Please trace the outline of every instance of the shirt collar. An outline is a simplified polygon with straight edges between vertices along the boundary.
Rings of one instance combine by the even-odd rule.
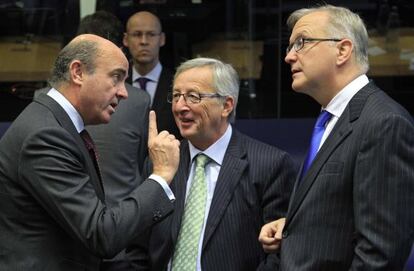
[[[78,112],[71,103],[67,100],[65,96],[64,96],[57,90],[53,88],[52,87],[47,94],[49,96],[59,104],[64,110],[66,112],[79,133],[83,130],[84,130],[84,123],[82,118]]]
[[[160,62],[158,62],[156,66],[148,73],[146,75],[142,75],[138,73],[133,65],[132,72],[132,80],[133,82],[137,79],[141,77],[145,77],[149,79],[153,82],[158,82],[162,70],[162,66]]]
[[[224,156],[230,141],[232,133],[232,126],[228,124],[228,127],[222,137],[220,138],[214,143],[205,150],[203,151],[200,150],[195,147],[189,141],[189,145],[190,155],[191,161],[193,161],[193,158],[201,152],[208,156],[211,159],[221,166],[224,158]]]
[[[324,109],[336,117],[340,117],[345,109],[349,102],[355,94],[367,84],[369,83],[369,81],[368,77],[364,74],[359,76],[344,87],[329,103]]]

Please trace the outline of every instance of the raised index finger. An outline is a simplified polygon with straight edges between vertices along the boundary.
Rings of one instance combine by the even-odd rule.
[[[155,138],[158,134],[158,132],[156,120],[156,114],[152,109],[149,113],[149,124],[148,137],[148,141],[151,142],[153,138]]]

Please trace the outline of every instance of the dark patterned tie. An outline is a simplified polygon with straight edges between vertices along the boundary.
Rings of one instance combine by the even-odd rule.
[[[90,135],[87,131],[86,129],[85,129],[81,131],[80,135],[84,142],[85,146],[86,147],[93,162],[96,170],[100,179],[102,181],[101,174],[98,162],[98,157],[95,145]]]
[[[321,140],[326,128],[326,125],[332,116],[332,114],[327,111],[323,110],[322,110],[317,120],[313,131],[310,148],[304,164],[303,167],[300,180],[305,174],[308,170],[314,159],[318,151]]]
[[[137,79],[136,78],[136,82],[138,82],[140,86],[140,88],[146,91],[147,90],[146,88],[147,82],[151,81],[151,80],[145,77],[141,77]]]

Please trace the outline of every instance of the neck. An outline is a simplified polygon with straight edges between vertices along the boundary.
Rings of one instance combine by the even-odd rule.
[[[363,74],[360,70],[355,67],[354,68],[341,71],[335,77],[334,75],[334,80],[329,83],[331,84],[326,84],[323,88],[318,90],[314,98],[316,101],[324,107],[326,107],[333,98],[347,85],[358,77]]]

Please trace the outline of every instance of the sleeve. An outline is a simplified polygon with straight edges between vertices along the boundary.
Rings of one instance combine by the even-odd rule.
[[[293,161],[287,153],[282,152],[282,153],[274,163],[273,170],[266,187],[264,187],[262,199],[263,213],[263,218],[264,224],[286,216],[287,211],[291,194],[297,173]],[[279,270],[279,264],[280,260],[279,253],[266,254],[265,259],[260,264],[257,270],[263,271],[272,270]]]
[[[70,235],[85,245],[91,252],[104,258],[111,258],[127,246],[132,239],[149,228],[155,223],[161,220],[172,211],[173,206],[160,185],[152,180],[146,180],[127,197],[123,199],[120,203],[112,208],[108,208],[98,198],[93,183],[99,181],[91,179],[85,161],[86,157],[82,153],[74,137],[62,128],[46,128],[31,135],[25,140],[19,160],[19,179],[21,183],[50,216],[54,220]]]
[[[390,114],[378,117],[366,131],[357,157],[354,175],[353,201],[356,237],[356,242],[351,270],[402,270],[411,248],[413,240],[414,222],[414,130],[412,120],[396,114]]]

